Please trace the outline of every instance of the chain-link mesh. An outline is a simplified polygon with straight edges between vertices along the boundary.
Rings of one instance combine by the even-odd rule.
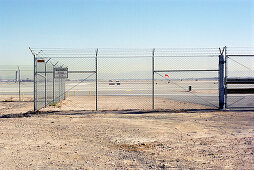
[[[1,65],[0,68],[0,100],[3,101],[33,101],[33,67],[28,65],[22,65],[18,66],[10,65]]]
[[[226,55],[226,90],[227,94],[226,96],[227,108],[243,108],[254,107],[254,48],[227,48]]]
[[[35,87],[36,85],[35,103],[37,103],[37,109],[45,107],[52,109],[71,110],[112,110],[135,109],[197,109],[218,108],[218,79],[219,49],[215,48],[207,48],[205,49],[31,49],[36,58],[36,76]],[[56,66],[60,66],[68,68],[68,78],[60,80],[53,80],[52,75]],[[45,73],[45,62],[48,70]],[[45,60],[41,63],[37,60]],[[56,91],[62,91],[59,95]],[[42,74],[38,74],[41,70]],[[59,96],[59,100],[55,99]]]
[[[34,74],[35,74],[34,94],[35,98],[34,104],[35,110],[39,110],[39,109],[48,107],[49,106],[57,106],[55,105],[65,99],[66,95],[65,86],[66,88],[66,81],[67,77],[61,77],[66,75],[58,73],[68,68],[62,64],[54,61],[49,58],[46,58],[40,57],[35,59],[35,70]]]
[[[96,93],[95,86],[95,51],[88,49],[84,50],[64,49],[42,49],[34,51],[37,67],[35,74],[39,79],[34,83],[36,87],[35,92],[36,100],[40,101],[36,106],[35,104],[36,110],[47,107],[47,109],[78,110],[95,110],[95,97]],[[66,78],[59,78],[59,70],[63,70],[66,69]],[[43,74],[47,73],[45,77],[38,75],[41,69]],[[45,62],[37,62],[41,60]],[[39,83],[37,82],[41,79]]]
[[[152,49],[101,49],[98,54],[98,78],[99,82],[98,91],[98,109],[103,110],[112,110],[135,109],[152,109],[152,71],[151,73],[152,65]]]
[[[155,50],[155,55],[154,59],[155,67],[155,109],[203,109],[218,108],[219,101],[218,82],[218,72],[219,50],[215,48],[208,48],[206,49],[169,49]]]

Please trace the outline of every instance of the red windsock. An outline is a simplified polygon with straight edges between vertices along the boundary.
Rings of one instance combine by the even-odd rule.
[[[164,74],[166,75],[164,76],[169,78],[169,75],[168,74]]]

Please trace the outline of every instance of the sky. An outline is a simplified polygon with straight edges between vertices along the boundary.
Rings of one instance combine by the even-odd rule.
[[[192,47],[221,47],[225,46],[236,47],[254,47],[254,0],[0,0],[0,51],[1,65],[33,65],[33,57],[27,47],[38,48],[52,48],[56,47],[75,48],[170,48],[175,47],[179,48]]]

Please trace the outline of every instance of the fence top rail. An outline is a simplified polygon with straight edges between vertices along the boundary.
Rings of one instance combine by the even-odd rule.
[[[220,70],[214,70],[216,69],[211,70],[213,69],[207,70],[197,70],[191,69],[193,70],[154,70],[154,72],[215,72],[213,71],[217,72]]]
[[[216,47],[211,47],[213,48],[31,48],[31,50],[71,50],[78,51],[76,50],[84,51],[91,50],[96,51],[97,49],[102,50],[122,50],[120,51],[127,50],[155,50],[153,49],[158,50],[184,50],[182,49],[189,50],[195,50],[199,49],[203,50],[212,49],[218,50],[220,48]]]
[[[0,71],[19,71],[16,69],[17,70],[13,69],[8,69],[10,70],[6,69],[2,70],[2,68]],[[29,69],[31,70],[19,70],[22,71],[33,71],[33,69]]]
[[[154,58],[197,58],[208,57],[206,58],[211,57],[218,57],[218,55],[191,55],[193,56],[189,55],[177,55],[179,56],[175,55],[173,56],[167,55],[163,56],[154,56]],[[62,56],[46,56],[41,58],[47,59],[51,58],[60,59],[66,58],[67,59],[74,58],[72,59],[77,58],[97,58],[94,56],[89,57],[85,56],[73,56],[75,55],[64,56],[60,55]],[[134,56],[129,55],[127,56],[98,56],[98,58],[152,58],[152,56],[144,56],[132,55]]]
[[[235,55],[231,54],[226,56],[231,57],[254,57],[254,53],[253,55],[249,54],[233,54]]]
[[[254,57],[254,47],[227,47],[226,49],[227,56],[235,57],[239,56],[240,57]]]
[[[151,56],[158,57],[216,57],[221,54],[219,48],[167,48],[133,49],[127,49],[115,48],[117,49],[110,48],[88,49],[57,48],[53,48],[45,49],[46,48],[39,49],[33,48],[32,51],[35,55],[36,58],[42,57],[47,58],[92,58],[96,57],[96,50],[98,50],[98,54],[97,57],[100,58],[115,58],[148,57],[153,57]]]

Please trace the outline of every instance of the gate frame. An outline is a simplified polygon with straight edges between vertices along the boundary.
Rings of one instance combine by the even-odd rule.
[[[250,55],[238,54],[227,54],[227,48],[225,45],[224,49],[225,63],[225,109],[229,109],[236,108],[240,109],[241,108],[254,108],[254,106],[250,107],[228,107],[228,83],[229,85],[228,80],[228,59],[230,56],[233,57],[254,57],[254,55]]]
[[[152,108],[154,111],[155,107],[155,97],[154,77],[155,73],[160,72],[200,72],[205,71],[218,72],[218,76],[219,88],[218,86],[219,94],[219,105],[218,109],[222,110],[225,109],[225,95],[224,70],[224,66],[225,62],[224,57],[224,51],[226,51],[226,45],[222,50],[219,48],[220,55],[219,56],[219,61],[218,70],[211,69],[209,70],[189,70],[156,70],[154,69],[154,65],[155,49],[153,49],[152,54]]]
[[[219,58],[219,74],[218,76],[219,80],[218,78],[219,84],[219,109],[221,110],[225,108],[224,105],[225,107],[225,89],[224,74],[224,67],[225,63],[224,56],[223,54],[226,48],[225,46],[222,50],[219,48],[220,53]]]

